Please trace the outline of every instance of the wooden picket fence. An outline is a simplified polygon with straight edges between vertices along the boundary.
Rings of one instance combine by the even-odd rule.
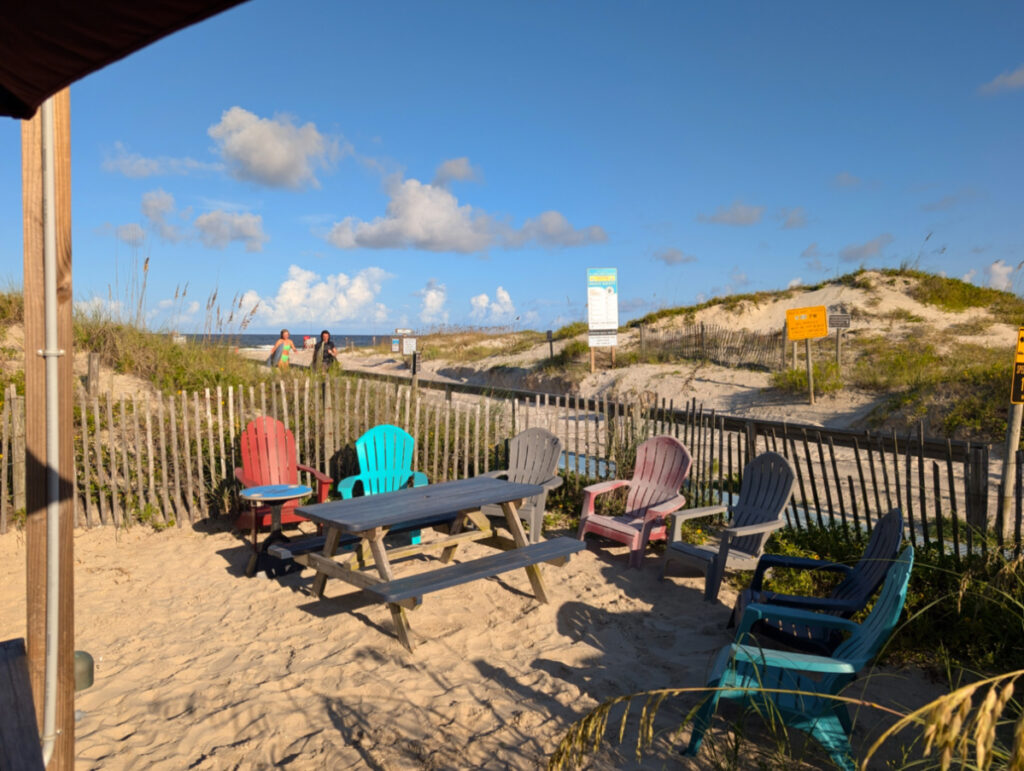
[[[374,425],[392,422],[416,437],[416,464],[434,483],[463,478],[504,466],[506,440],[529,426],[543,426],[560,437],[563,445],[562,473],[586,480],[629,474],[637,445],[650,435],[676,435],[690,450],[695,460],[685,492],[690,506],[729,502],[739,493],[744,465],[757,453],[772,449],[788,457],[797,471],[797,487],[785,517],[790,528],[835,527],[855,538],[865,537],[879,516],[896,506],[904,510],[908,536],[919,544],[935,544],[954,559],[992,549],[1021,550],[1024,458],[1019,464],[1010,522],[998,514],[988,446],[926,437],[921,427],[911,435],[877,434],[736,418],[707,410],[694,401],[678,406],[649,395],[632,402],[423,382],[415,389],[408,380],[348,374],[327,379],[298,375],[250,387],[226,387],[150,399],[79,392],[75,409],[75,522],[82,527],[148,522],[158,526],[180,525],[230,513],[238,505],[233,473],[238,459],[237,440],[246,423],[263,414],[280,419],[295,433],[299,462],[323,471],[336,480],[357,472],[353,441]],[[24,400],[9,390],[0,413],[0,534],[24,516]]]

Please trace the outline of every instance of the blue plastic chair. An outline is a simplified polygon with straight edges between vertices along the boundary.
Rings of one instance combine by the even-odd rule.
[[[890,636],[902,612],[914,558],[914,548],[907,546],[890,570],[878,598],[867,617],[860,623],[832,615],[773,605],[751,604],[746,607],[736,640],[743,641],[756,621],[774,624],[780,621],[847,631],[851,635],[838,646],[830,657],[766,649],[752,645],[734,643],[720,651],[707,684],[709,688],[718,688],[698,711],[686,755],[698,754],[706,730],[721,698],[745,700],[765,715],[777,715],[785,725],[808,734],[822,746],[841,769],[856,770],[849,738],[852,726],[846,704],[827,697],[839,694],[875,656]],[[790,693],[771,693],[743,689],[784,689]],[[813,673],[813,679],[803,673]]]
[[[356,440],[355,445],[361,473],[341,479],[337,488],[343,499],[352,498],[358,484],[364,496],[395,491],[408,486],[417,487],[427,485],[428,479],[424,473],[412,470],[415,447],[415,439],[399,427],[383,423],[369,430]]]

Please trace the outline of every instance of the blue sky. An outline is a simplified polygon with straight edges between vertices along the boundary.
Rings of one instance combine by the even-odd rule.
[[[618,267],[621,320],[718,295],[812,283],[859,268],[907,264],[984,284],[1015,289],[1024,238],[1024,5],[1008,3],[871,3],[497,2],[297,2],[253,0],[97,72],[72,87],[73,283],[77,302],[130,302],[132,269],[149,257],[146,310],[153,329],[202,330],[211,291],[225,316],[236,296],[245,311],[259,303],[249,331],[330,329],[340,335],[454,324],[548,329],[585,318],[587,267]],[[17,287],[21,283],[20,130],[16,120],[0,121],[0,278]]]

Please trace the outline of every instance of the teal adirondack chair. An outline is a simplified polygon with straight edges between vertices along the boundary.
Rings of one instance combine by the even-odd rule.
[[[718,688],[697,713],[686,754],[696,755],[720,698],[744,700],[752,704],[763,714],[778,715],[785,725],[808,734],[822,746],[840,768],[850,771],[856,770],[849,738],[852,726],[846,704],[827,697],[839,694],[875,656],[890,636],[902,612],[914,557],[914,547],[907,546],[890,569],[878,598],[865,620],[860,623],[832,615],[771,605],[751,604],[746,607],[736,640],[743,641],[756,621],[763,620],[773,623],[782,620],[807,626],[821,626],[850,632],[850,636],[838,646],[830,657],[766,649],[736,642],[720,651],[707,684],[709,688]],[[757,688],[790,690],[798,693],[767,693],[744,690]]]
[[[417,487],[427,485],[428,479],[424,473],[412,470],[416,439],[395,425],[382,424],[370,429],[355,441],[360,473],[341,480],[336,488],[344,500],[352,498],[358,484],[364,496],[394,491],[408,486]]]

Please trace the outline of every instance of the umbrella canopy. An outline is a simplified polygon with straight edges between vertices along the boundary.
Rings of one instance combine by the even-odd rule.
[[[238,4],[244,0],[59,0],[36,0],[32,2],[5,2],[0,9],[0,116],[30,119],[45,99],[75,81],[167,35]]]

